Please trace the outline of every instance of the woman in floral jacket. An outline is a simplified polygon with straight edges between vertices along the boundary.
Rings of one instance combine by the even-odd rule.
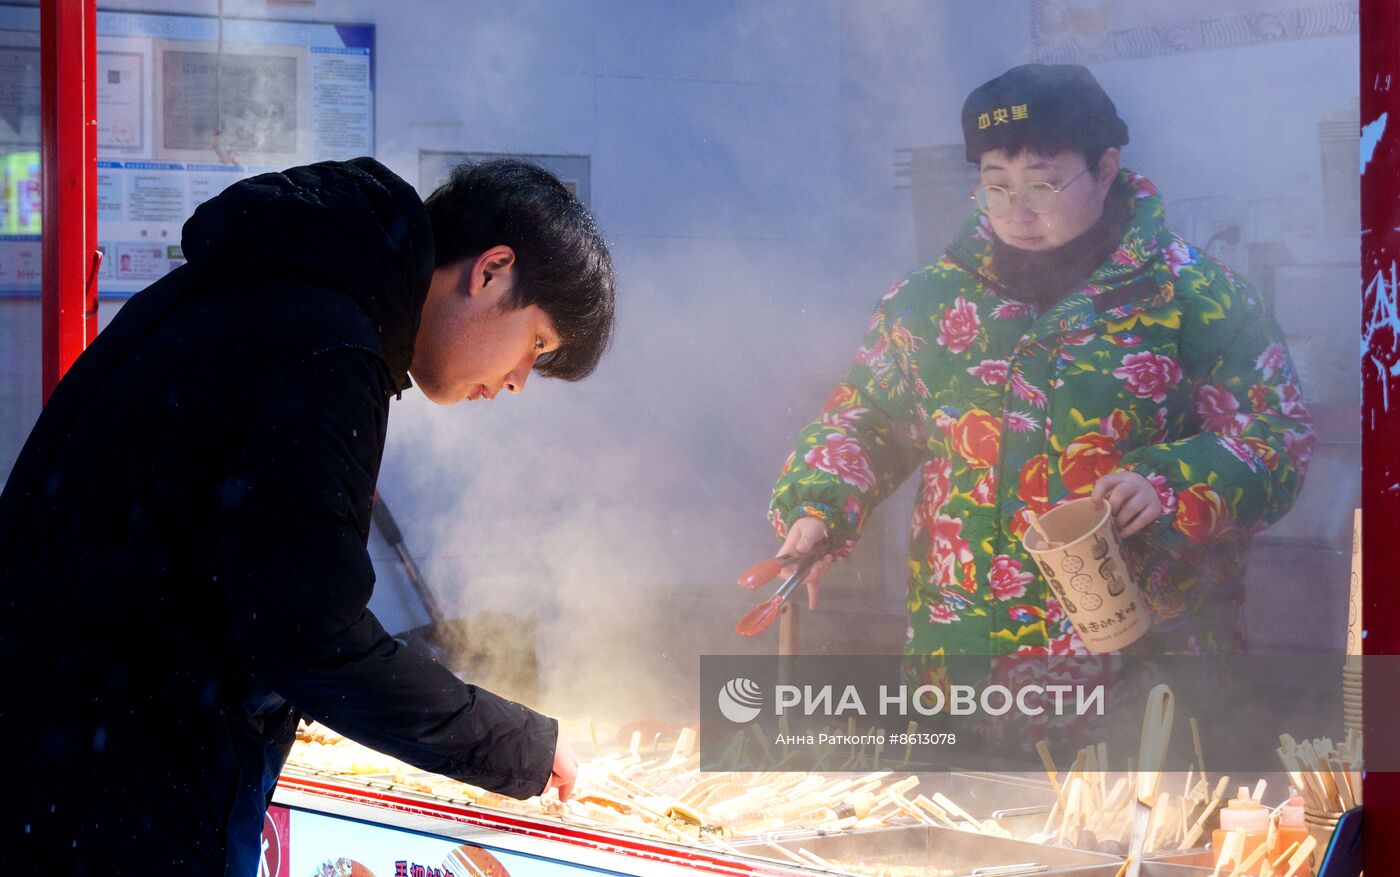
[[[1125,555],[1153,615],[1153,630],[1133,648],[1151,652],[1240,652],[1239,610],[1249,537],[1285,515],[1298,494],[1314,437],[1280,330],[1246,282],[1165,228],[1163,204],[1151,182],[1118,166],[1127,131],[1107,96],[1083,67],[1025,65],[988,82],[969,97],[962,116],[969,158],[981,171],[977,211],[938,262],[909,274],[883,296],[854,362],[815,422],[804,428],[774,490],[770,516],[788,553],[804,554],[829,537],[836,558],[848,553],[871,509],[915,471],[921,482],[912,522],[907,655],[1082,653],[1086,651],[1022,544],[1030,515],[1086,495],[1111,502]]]

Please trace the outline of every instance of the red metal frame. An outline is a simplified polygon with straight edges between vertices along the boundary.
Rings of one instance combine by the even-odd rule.
[[[698,872],[736,877],[756,877],[760,875],[795,875],[799,873],[775,863],[728,858],[708,850],[691,850],[635,838],[601,833],[551,822],[533,820],[528,817],[409,796],[397,793],[341,784],[329,780],[284,774],[279,778],[278,787],[334,800],[362,804],[382,809],[420,816],[429,816],[457,823],[616,854],[630,858],[681,866]]]
[[[65,371],[92,340],[97,331],[97,214],[96,0],[43,0],[40,7],[41,31],[42,267],[42,370],[43,398],[46,402]]]
[[[1360,0],[1361,75],[1361,122],[1364,127],[1387,115],[1386,127],[1362,174],[1362,301],[1363,471],[1363,599],[1364,651],[1368,654],[1400,654],[1400,630],[1394,581],[1400,565],[1400,543],[1395,522],[1400,521],[1400,338],[1400,292],[1396,285],[1400,247],[1400,0]],[[1400,774],[1371,772],[1364,775],[1364,832],[1366,872],[1372,874],[1400,874]],[[1387,695],[1372,672],[1365,680],[1365,713],[1375,716]],[[1397,728],[1365,727],[1366,748],[1395,746]]]

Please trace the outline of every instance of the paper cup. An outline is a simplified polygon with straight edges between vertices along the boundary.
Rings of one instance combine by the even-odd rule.
[[[1109,505],[1085,498],[1064,504],[1039,517],[1040,526],[1052,542],[1059,543],[1058,547],[1049,547],[1032,528],[1024,534],[1023,541],[1087,648],[1097,653],[1110,652],[1128,646],[1145,634],[1151,625],[1149,611],[1137,585],[1131,578],[1122,559]]]

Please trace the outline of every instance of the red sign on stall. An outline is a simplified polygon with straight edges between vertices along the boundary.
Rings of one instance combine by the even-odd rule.
[[[265,815],[262,838],[260,862],[257,877],[290,877],[290,857],[289,852],[290,830],[290,811],[283,807],[274,805],[269,807]]]

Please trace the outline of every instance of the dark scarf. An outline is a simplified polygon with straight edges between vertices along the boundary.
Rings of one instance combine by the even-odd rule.
[[[1027,251],[1007,245],[993,234],[991,243],[992,265],[1002,291],[1011,298],[1030,304],[1041,314],[1070,294],[1079,290],[1098,268],[1119,246],[1131,220],[1133,211],[1132,192],[1120,180],[1115,183],[1106,197],[1103,214],[1095,224],[1076,238],[1050,251]]]

